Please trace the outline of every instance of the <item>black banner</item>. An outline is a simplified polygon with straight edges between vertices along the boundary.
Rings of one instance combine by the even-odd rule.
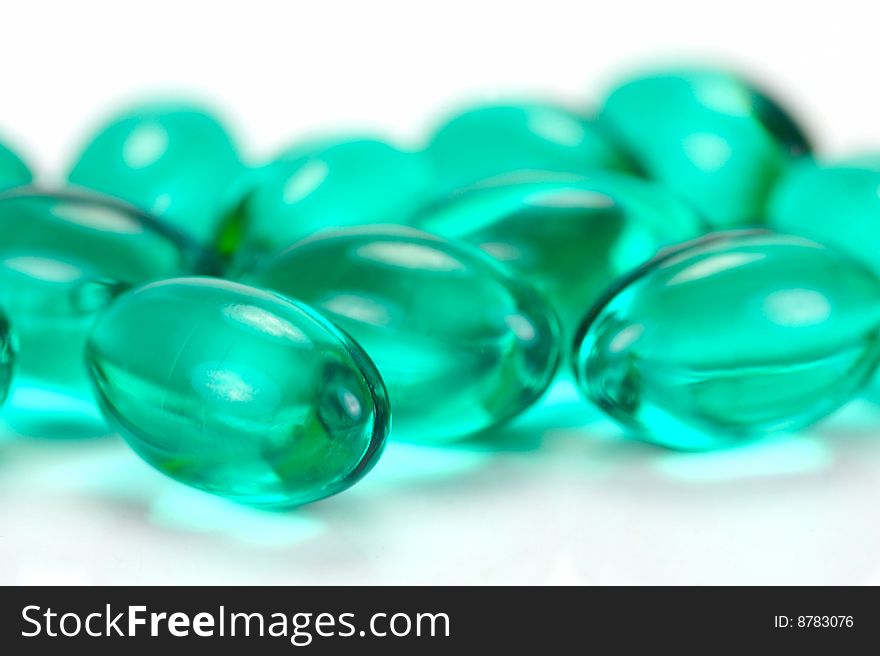
[[[646,640],[663,647],[711,653],[718,648],[782,648],[799,645],[842,647],[870,644],[865,640],[880,637],[876,596],[872,588],[371,588],[257,588],[253,587],[179,588],[3,588],[0,609],[0,649],[7,654],[64,653],[64,649],[89,649],[88,654],[118,654],[129,645],[161,648],[163,654],[193,653],[193,649],[268,654],[296,653],[336,653],[365,649],[381,649],[383,653],[447,653],[453,649],[486,647],[496,650],[588,651],[613,644],[615,650],[644,648]]]

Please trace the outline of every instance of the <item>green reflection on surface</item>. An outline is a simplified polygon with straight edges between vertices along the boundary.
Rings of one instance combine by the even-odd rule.
[[[34,437],[58,439],[72,439],[104,436],[107,432],[106,423],[93,401],[89,399],[70,395],[64,390],[44,385],[41,381],[18,379],[12,390],[0,417],[0,424],[17,433]]]

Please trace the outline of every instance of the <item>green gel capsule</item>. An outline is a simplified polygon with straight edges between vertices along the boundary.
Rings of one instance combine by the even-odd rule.
[[[771,198],[768,214],[768,222],[774,229],[803,235],[838,247],[856,257],[880,275],[880,155],[859,157],[828,164],[806,162],[794,168],[780,181]]]
[[[45,193],[24,190],[4,194],[0,201],[0,305],[9,317],[19,339],[18,378],[27,385],[85,399],[92,397],[83,361],[83,349],[87,333],[96,312],[124,287],[197,270],[209,270],[210,262],[199,247],[152,217],[128,205],[91,193]]]
[[[545,299],[504,266],[471,246],[455,244],[409,227],[381,226],[324,233],[302,241],[268,262],[248,279],[314,306],[358,341],[373,358],[387,385],[394,415],[394,437],[410,441],[435,442],[459,439],[508,420],[532,404],[548,386],[559,361],[558,324]]]
[[[667,186],[693,205],[713,226],[721,228],[762,223],[772,186],[795,158],[810,151],[810,146],[800,127],[775,102],[744,80],[726,72],[706,70],[702,71],[671,71],[625,81],[611,91],[598,118],[650,177]]]
[[[425,212],[414,219],[414,224],[431,232],[452,238],[464,239],[512,266],[548,297],[561,319],[568,344],[584,313],[613,280],[653,257],[661,246],[694,238],[703,232],[702,224],[693,211],[664,189],[650,183],[623,174],[601,173],[586,177],[568,177],[510,184],[485,184],[476,186]]]
[[[15,187],[29,184],[32,180],[32,174],[21,158],[0,142],[0,191],[6,190]]]
[[[358,345],[310,308],[276,294],[224,280],[205,278],[180,278],[153,283],[120,295],[98,318],[88,340],[87,361],[101,407],[131,447],[150,465],[180,482],[249,505],[288,508],[333,495],[354,484],[377,462],[389,429],[390,415],[383,383],[373,364]]]
[[[790,171],[778,184],[771,198],[768,214],[768,222],[774,229],[803,235],[835,246],[857,258],[880,276],[880,155],[866,155],[830,163],[804,162]],[[875,401],[880,399],[880,379],[876,375],[866,395]]]
[[[670,249],[623,280],[587,315],[576,340],[575,370],[582,393],[624,426],[661,445],[694,450],[722,447],[773,432],[795,430],[817,421],[851,398],[872,374],[880,357],[880,280],[868,269],[841,252],[800,237],[757,231],[720,232]]]
[[[16,339],[13,333],[8,320],[4,314],[0,311],[0,404],[4,403],[9,393],[15,367],[16,353]]]
[[[525,104],[478,107],[463,112],[453,117],[436,131],[426,152],[434,167],[439,196],[485,179],[518,171],[549,171],[565,173],[582,173],[593,169],[630,170],[630,163],[594,124],[583,117],[557,106],[535,102]]]
[[[320,230],[370,224],[405,222],[411,213],[426,201],[431,179],[430,170],[419,155],[402,151],[386,143],[368,139],[345,141],[318,141],[290,149],[275,160],[253,174],[251,184],[242,201],[225,219],[217,237],[217,251],[233,258],[233,269],[243,270],[260,257],[276,254],[300,239]]]
[[[204,244],[212,239],[218,222],[229,200],[228,195],[242,173],[242,167],[231,138],[217,119],[199,107],[182,104],[147,104],[138,106],[112,118],[94,135],[77,160],[69,175],[70,182],[125,200],[164,219]]]

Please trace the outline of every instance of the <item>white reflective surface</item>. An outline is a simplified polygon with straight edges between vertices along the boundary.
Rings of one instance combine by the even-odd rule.
[[[255,511],[181,486],[152,471],[116,439],[66,440],[0,437],[0,583],[250,583],[254,584],[397,583],[645,584],[650,583],[880,583],[880,533],[873,506],[880,493],[880,409],[859,401],[810,434],[764,442],[730,451],[696,455],[675,453],[622,439],[616,428],[587,409],[563,382],[542,406],[492,438],[443,449],[393,443],[376,469],[362,483],[336,497],[286,513]]]

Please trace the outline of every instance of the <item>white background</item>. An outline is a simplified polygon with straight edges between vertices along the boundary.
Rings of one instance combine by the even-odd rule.
[[[165,480],[114,440],[45,440],[0,437],[0,583],[880,583],[880,434],[880,411],[859,403],[810,434],[719,454],[686,456],[625,441],[563,385],[552,400],[495,440],[446,450],[393,445],[372,475],[344,495],[289,513],[264,513],[233,506]],[[309,131],[376,132],[414,144],[442,110],[468,100],[537,95],[591,107],[610,78],[634,65],[684,59],[727,63],[751,73],[795,107],[825,153],[844,153],[880,145],[880,103],[876,3],[642,1],[584,2],[288,2],[46,2],[32,1],[0,4],[0,133],[47,177],[62,172],[87,129],[115,104],[157,91],[193,94],[223,107],[251,157],[266,156]]]

